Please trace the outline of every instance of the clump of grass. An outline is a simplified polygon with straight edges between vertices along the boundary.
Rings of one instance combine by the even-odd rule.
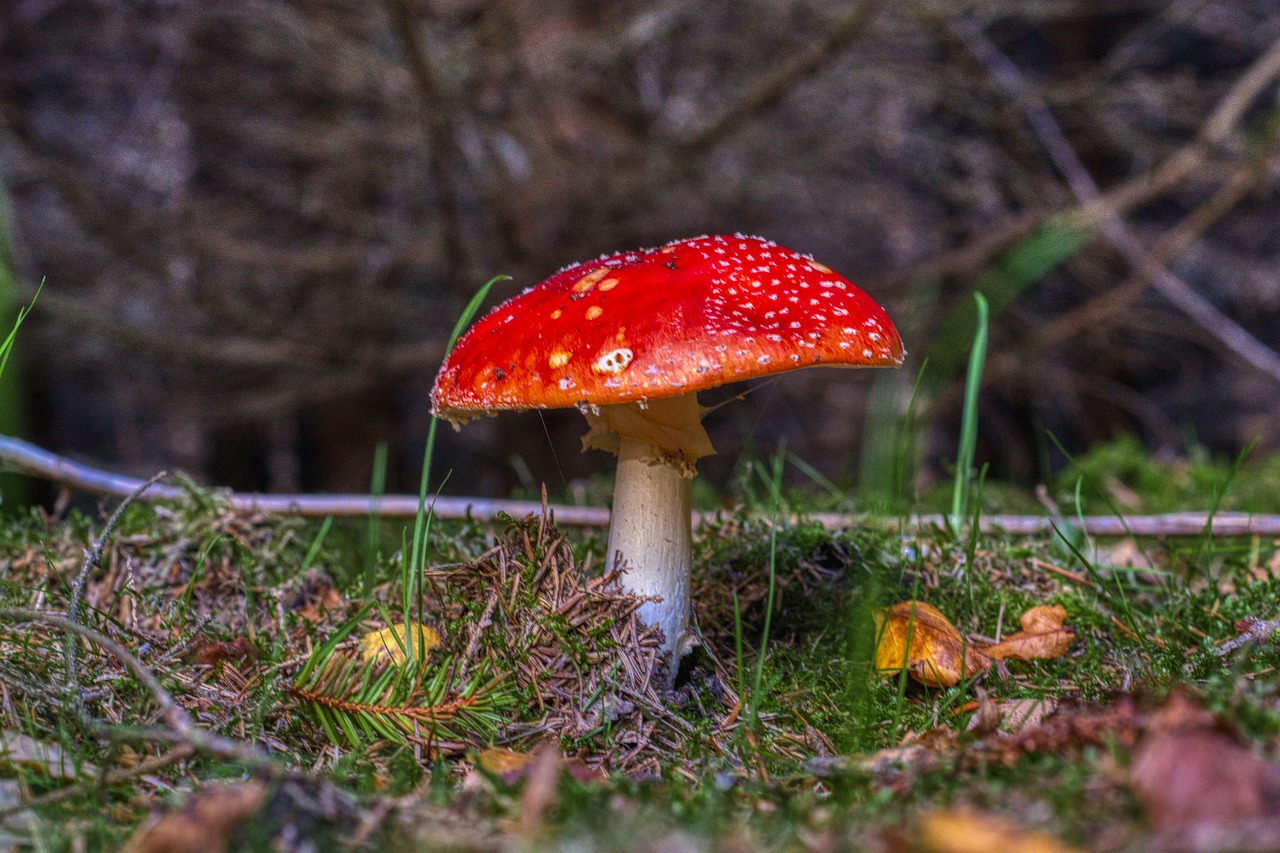
[[[1100,443],[1069,459],[1052,483],[1054,492],[1063,503],[1073,502],[1076,483],[1081,483],[1082,510],[1088,514],[1118,511],[1135,514],[1207,509],[1212,502],[1222,510],[1270,513],[1280,504],[1280,454],[1255,459],[1250,452],[1229,457],[1215,456],[1203,447],[1192,447],[1186,455],[1172,458],[1151,455],[1136,436],[1122,435],[1109,442]]]
[[[551,731],[590,754],[592,762],[628,766],[638,759],[650,760],[659,746],[635,741],[631,734],[645,729],[645,719],[670,722],[650,682],[659,663],[657,630],[641,625],[635,614],[641,599],[622,590],[618,572],[587,578],[563,537],[549,523],[530,521],[513,524],[500,543],[469,564],[426,571],[423,600],[411,607],[415,617],[436,623],[442,647],[409,655],[404,663],[370,665],[342,644],[362,619],[354,618],[313,655],[288,691],[310,708],[331,740],[361,747],[383,739],[397,744],[414,743],[447,753],[499,741],[512,742]]]

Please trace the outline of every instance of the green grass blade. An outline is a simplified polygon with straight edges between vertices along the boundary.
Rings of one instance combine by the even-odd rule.
[[[951,524],[958,530],[967,513],[967,505],[973,473],[972,469],[977,436],[977,403],[985,363],[988,335],[988,303],[982,293],[974,293],[978,313],[976,329],[970,357],[966,383],[961,431],[957,456],[951,515]]]
[[[433,416],[429,427],[420,479],[419,502],[418,514],[415,519],[411,560],[403,569],[416,572],[421,567],[425,552],[427,525],[427,497],[429,490],[430,473],[438,420]],[[473,320],[494,284],[500,281],[509,279],[509,276],[495,276],[485,283],[470,300],[454,325],[445,349],[446,359],[463,331]]]
[[[362,576],[362,585],[364,594],[369,595],[375,584],[375,573],[380,554],[380,537],[381,517],[375,499],[374,508],[369,514],[366,528],[364,562]],[[388,449],[386,441],[379,441],[375,448],[370,487],[370,495],[377,500],[385,494],[388,456]]]
[[[311,567],[318,556],[324,541],[331,527],[333,519],[332,514],[325,517],[300,566],[301,573],[305,574]]]

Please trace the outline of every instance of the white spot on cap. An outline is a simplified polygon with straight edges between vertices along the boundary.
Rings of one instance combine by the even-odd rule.
[[[594,363],[593,368],[598,373],[613,375],[619,374],[629,366],[634,356],[633,350],[626,347],[619,347],[601,354]]]
[[[609,271],[608,267],[600,267],[581,277],[571,288],[578,293],[583,293],[591,289],[601,279],[608,275]]]

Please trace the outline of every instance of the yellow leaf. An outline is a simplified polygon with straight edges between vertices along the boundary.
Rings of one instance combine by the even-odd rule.
[[[535,754],[518,752],[506,748],[490,747],[474,754],[474,762],[477,767],[489,774],[500,777],[509,782],[517,781],[523,777],[535,758]]]
[[[924,816],[918,825],[918,848],[929,853],[989,853],[994,850],[1003,853],[1073,853],[1078,849],[1069,846],[1046,833],[1025,831],[1002,819],[968,810],[951,809],[932,812]]]
[[[924,602],[906,600],[875,614],[879,638],[875,658],[876,668],[882,672],[898,672],[905,668],[913,679],[927,686],[948,687],[987,671],[990,662],[965,639],[946,617],[934,607]]]
[[[1074,629],[1064,624],[1068,613],[1060,605],[1042,606],[1031,607],[1020,619],[1022,631],[1009,636],[1000,643],[983,649],[984,654],[993,659],[1013,659],[1017,660],[1050,659],[1059,657],[1066,653],[1074,638]]]
[[[429,651],[441,645],[441,640],[437,632],[429,626],[413,623],[408,631],[403,623],[396,623],[383,629],[369,632],[362,636],[360,641],[361,659],[367,663],[389,661],[398,667],[406,663],[408,642],[412,640],[414,657],[424,659]]]

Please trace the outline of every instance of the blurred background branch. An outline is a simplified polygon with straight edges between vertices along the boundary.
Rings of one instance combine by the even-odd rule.
[[[1103,235],[1142,276],[1173,304],[1181,309],[1224,347],[1244,361],[1280,383],[1280,356],[1212,305],[1185,282],[1172,273],[1137,239],[1119,214],[1105,206],[1099,188],[1046,105],[1033,97],[1020,71],[971,19],[954,19],[949,25],[991,72],[996,81],[1021,105],[1033,130],[1068,183],[1078,202],[1097,209]],[[1198,138],[1209,144],[1231,132],[1228,117],[1239,117],[1255,96],[1280,73],[1280,41],[1276,42],[1241,78]],[[1254,174],[1252,167],[1243,174]]]
[[[742,3],[426,0],[89,3],[22,0],[0,7],[0,164],[10,204],[10,255],[20,300],[44,277],[49,281],[22,339],[26,435],[53,450],[142,475],[165,466],[243,490],[366,489],[378,442],[389,446],[388,489],[413,491],[428,417],[428,392],[447,331],[470,293],[493,274],[511,274],[502,298],[581,258],[706,232],[756,232],[813,255],[863,284],[901,323],[913,361],[900,377],[803,371],[711,414],[708,424],[721,455],[704,462],[710,483],[724,486],[742,455],[780,444],[843,486],[893,450],[920,359],[929,355],[905,489],[925,489],[955,456],[959,369],[969,344],[973,290],[986,291],[994,311],[978,452],[997,477],[1043,481],[1061,460],[1048,434],[1072,451],[1130,432],[1156,450],[1280,448],[1274,381],[1280,374],[1280,213],[1276,205],[1280,14],[1271,0],[1127,0],[1034,4],[984,0],[956,10],[927,1],[746,0]],[[580,456],[576,411],[491,420],[443,435],[439,453],[454,493],[584,493],[601,460]]]

